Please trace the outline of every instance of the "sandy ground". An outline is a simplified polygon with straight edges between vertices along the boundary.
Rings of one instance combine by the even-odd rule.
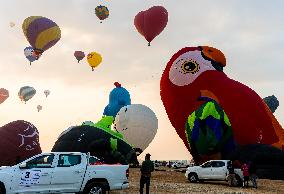
[[[185,179],[184,173],[175,171],[171,169],[167,168],[166,171],[154,171],[151,180],[150,193],[154,194],[173,193],[181,194],[184,193],[212,193],[237,194],[260,193],[275,193],[284,194],[284,180],[276,180],[258,179],[258,189],[253,189],[250,184],[250,188],[245,188],[229,187],[227,182],[213,182],[195,183],[191,183]],[[131,168],[130,171],[130,175],[129,179],[130,183],[130,188],[126,190],[120,191],[111,191],[110,194],[127,193],[132,194],[139,193],[139,187],[140,173],[139,169]]]

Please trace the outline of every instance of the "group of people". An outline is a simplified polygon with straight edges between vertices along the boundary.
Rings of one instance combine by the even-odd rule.
[[[245,162],[241,164],[240,163],[239,161],[235,161],[234,164],[231,160],[228,166],[229,175],[228,178],[229,185],[231,186],[235,185],[234,182],[236,179],[234,169],[236,168],[240,168],[242,171],[243,176],[242,185],[243,189],[245,187],[247,188],[249,185],[249,180],[251,180],[253,187],[253,188],[257,188],[257,182],[256,167],[254,163],[252,162]]]

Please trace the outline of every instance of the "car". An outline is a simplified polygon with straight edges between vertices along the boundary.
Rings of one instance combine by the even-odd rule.
[[[173,163],[171,166],[171,167],[176,169],[179,168],[185,168],[189,167],[189,165],[186,160],[181,160],[183,161],[178,161]]]
[[[195,183],[199,181],[201,182],[207,180],[209,180],[228,181],[228,166],[230,161],[228,160],[211,160],[206,162],[199,166],[196,166],[188,167],[186,171],[185,176],[190,182]],[[243,175],[241,169],[235,168],[234,170],[237,183],[237,185],[241,185],[243,177]]]
[[[94,156],[90,156],[90,153],[70,152],[52,152],[48,153],[43,153],[32,157],[14,166],[2,167],[0,169],[0,193],[10,194],[23,193],[71,193],[104,193],[110,190],[120,190],[129,188],[129,183],[128,179],[129,173],[129,165],[119,165],[121,164],[110,165],[103,164],[99,159]]]

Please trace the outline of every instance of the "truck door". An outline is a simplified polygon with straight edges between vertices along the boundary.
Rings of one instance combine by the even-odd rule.
[[[13,180],[14,182],[14,186],[13,191],[16,193],[49,193],[50,188],[51,178],[54,168],[52,165],[53,163],[54,155],[52,154],[45,154],[47,155],[42,155],[30,160],[30,161],[26,162],[26,167],[24,168],[17,168],[15,171],[15,175]]]
[[[82,155],[78,153],[79,154],[60,154],[58,158],[57,166],[55,168],[51,182],[51,183],[53,187],[53,192],[78,192],[80,188],[86,168],[87,162],[83,160]]]
[[[199,171],[198,176],[200,179],[211,179],[212,173],[211,164],[210,160],[209,162],[204,163],[199,167],[201,167]]]
[[[227,168],[224,161],[212,161],[212,167],[213,179],[220,180],[225,180],[227,175]]]

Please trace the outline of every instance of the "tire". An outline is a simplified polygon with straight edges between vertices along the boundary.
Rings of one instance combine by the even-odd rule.
[[[188,176],[188,180],[192,183],[196,183],[198,181],[198,177],[196,173],[190,173]]]
[[[5,186],[1,183],[0,186],[0,194],[6,194]]]
[[[102,183],[90,182],[92,183],[88,183],[85,188],[83,193],[86,194],[104,194],[106,193],[105,188],[104,188]]]
[[[242,179],[240,177],[240,175],[239,177],[236,173],[235,176],[235,177],[237,184],[236,186],[241,187],[242,185]]]

